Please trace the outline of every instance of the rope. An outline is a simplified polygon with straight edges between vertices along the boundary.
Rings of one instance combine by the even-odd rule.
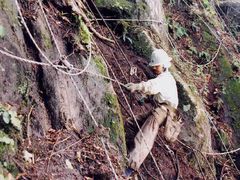
[[[224,143],[220,134],[217,128],[210,117],[209,116],[208,114],[208,118],[211,123],[216,131],[220,139],[222,144],[223,144],[224,148],[226,151],[227,152],[228,152],[228,149],[226,147],[225,143]],[[197,14],[196,14],[203,22],[209,29],[216,38],[219,39],[219,38],[220,37],[216,36],[211,27],[209,27],[209,25],[204,21],[202,17]],[[239,174],[240,174],[240,172],[233,160],[230,154],[228,153],[227,153],[231,161],[234,166]],[[190,8],[190,7],[186,1],[184,0],[183,1],[189,8]],[[220,42],[222,41],[220,40],[219,40]],[[225,45],[224,47],[226,48]]]
[[[123,95],[123,97],[126,103],[128,108],[129,108],[131,114],[139,130],[139,131],[143,137],[144,142],[147,148],[148,149],[151,156],[154,162],[154,163],[156,166],[161,178],[164,180],[165,180],[165,179],[162,174],[160,168],[159,168],[155,158],[152,153],[150,148],[148,146],[146,142],[145,136],[144,135],[138,123],[134,114],[130,105],[124,92],[123,91],[121,86],[120,85],[119,83],[118,85],[119,87],[121,92]],[[117,80],[116,76],[109,64],[103,55],[99,47],[96,45],[101,54],[101,55],[110,69],[111,73],[112,73],[114,78]]]
[[[29,63],[33,63],[38,65],[49,66],[54,66],[52,67],[57,68],[60,66],[53,65],[50,60],[49,63],[50,64],[44,63],[42,63],[33,61],[19,57],[13,55],[9,53],[5,52],[1,50],[0,51],[1,53],[18,60]],[[102,75],[98,75],[92,72],[87,71],[86,70],[88,65],[89,65],[90,61],[88,61],[88,64],[82,71],[74,74],[70,73],[67,73],[67,74],[72,76],[73,75],[79,75],[86,71],[89,75],[90,74],[105,78],[118,83],[118,84],[123,86],[125,85],[115,79],[112,79],[108,77]],[[24,26],[26,29],[31,39],[33,40],[33,38],[24,20],[20,11],[20,9],[16,0],[17,7],[21,18]],[[35,41],[33,41],[36,47],[46,60],[48,59],[42,52],[38,46],[37,45]],[[50,27],[48,22],[47,21],[45,13],[44,16],[48,25],[51,34],[52,36],[53,34]],[[58,48],[55,38],[53,36],[53,40],[55,43],[59,52],[60,52],[59,46]],[[240,148],[232,151],[227,152],[235,152],[239,150]],[[217,52],[216,54],[213,59],[217,56]],[[38,0],[39,2],[39,4],[41,4],[42,3]],[[41,7],[42,11],[43,10],[41,5],[40,5]],[[220,48],[221,43],[219,46],[219,50]],[[131,109],[130,108],[132,114],[133,113]],[[220,154],[224,154],[222,153],[217,153]],[[208,65],[210,63],[209,61]],[[72,68],[75,69],[77,68]],[[64,72],[66,73],[65,70]],[[62,53],[58,53],[60,54]],[[91,59],[90,57],[89,59]],[[225,153],[227,153],[226,151]],[[215,152],[214,154],[216,154]],[[91,56],[91,53],[90,54]]]
[[[161,178],[164,180],[165,180],[164,176],[163,176],[161,171],[157,164],[156,160],[153,155],[150,148],[148,146],[146,142],[146,140],[140,127],[133,112],[131,107],[120,85],[121,84],[118,84],[121,92],[123,95],[125,102],[126,100],[127,105],[130,110],[130,114],[131,113],[136,124],[139,130],[139,131],[143,137],[144,142],[146,146],[149,151],[152,158],[156,166]],[[131,64],[128,59],[126,55],[117,41],[113,33],[107,24],[104,20],[103,16],[102,15],[94,2],[91,0],[91,1],[98,13],[100,17],[101,17],[113,38],[115,42],[119,48],[125,59],[131,67]],[[98,48],[101,53],[106,63],[110,69],[115,79],[117,80],[116,76],[111,67],[105,58],[99,47]]]
[[[24,58],[17,56],[11,54],[6,51],[0,49],[0,53],[2,53],[2,54],[14,59],[24,62],[38,65],[43,66],[52,66],[48,63],[46,63],[33,61],[29,59]]]
[[[42,13],[44,16],[44,18],[46,22],[51,35],[54,42],[56,46],[58,52],[61,58],[62,56],[62,54],[58,45],[57,41],[53,32],[47,18],[46,14],[45,14],[41,0],[38,0],[39,6],[40,4],[40,8],[42,12]]]
[[[100,127],[99,126],[90,109],[86,101],[78,87],[72,76],[70,77],[72,81],[72,82],[76,89],[78,93],[78,94],[84,103],[84,104],[86,107],[90,115],[96,126],[96,127]],[[104,148],[106,156],[107,156],[107,159],[109,163],[113,173],[115,177],[115,179],[118,179],[118,177],[112,164],[107,150],[104,142],[103,137],[100,138]]]
[[[23,24],[29,35],[34,44],[43,57],[47,60],[47,62],[57,70],[62,72],[65,74],[70,75],[71,73],[66,72],[60,69],[54,65],[42,51],[39,47],[35,40],[31,34],[22,15],[19,5],[17,1],[18,0],[15,0],[16,5]],[[90,114],[90,115],[94,121],[96,126],[98,126],[98,125],[89,108],[84,98],[81,93],[77,87],[77,86],[72,76],[70,77],[74,85],[88,110]],[[109,156],[104,143],[102,139],[101,140],[101,141],[105,150],[106,155],[113,173],[116,179],[118,179],[118,178],[110,160]],[[86,71],[90,63],[91,57],[91,43],[90,46],[90,52],[87,65],[84,68],[84,69],[79,72],[74,74],[75,75],[79,75]],[[38,1],[40,5],[46,21],[48,25],[48,27],[51,33],[53,39],[55,39],[51,30],[51,28],[49,24],[46,16],[41,5],[41,3],[42,2]],[[60,57],[61,55],[61,53],[56,40],[54,40],[54,42],[58,50]],[[19,57],[18,60],[20,60]]]
[[[207,155],[213,156],[217,156],[226,155],[230,153],[235,153],[239,151],[240,151],[240,148],[235,149],[230,151],[222,152],[218,153],[220,152],[203,152],[199,150],[193,148],[181,141],[182,140],[177,139],[178,142],[186,147],[195,151],[197,151]]]
[[[116,19],[112,18],[106,19],[108,18],[103,18],[101,19],[97,18],[91,21],[97,20],[98,21],[122,21],[137,22],[149,22],[153,23],[168,24],[166,23],[161,22],[163,21],[148,19],[134,19],[122,18]]]
[[[17,56],[14,55],[9,53],[6,51],[0,49],[0,53],[8,57],[10,57],[10,59],[11,61],[11,58],[17,60],[18,60],[25,63],[33,64],[43,66],[50,66],[52,65],[48,63],[38,62],[28,59]],[[117,80],[111,78],[103,75],[102,74],[98,74],[94,72],[86,70],[84,71],[83,72],[83,73],[87,73],[94,76],[103,78],[109,80],[113,82],[118,83],[122,86],[125,87],[125,84],[121,83],[122,82],[117,82]],[[58,68],[68,69],[67,68],[66,66],[57,65],[53,65],[56,66]],[[64,74],[65,74],[72,76],[76,76],[80,74],[74,74],[65,72]],[[76,70],[82,71],[82,69],[72,67],[74,68],[71,69]]]

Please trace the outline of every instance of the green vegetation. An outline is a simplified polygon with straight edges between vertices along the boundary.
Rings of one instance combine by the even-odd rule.
[[[28,93],[28,82],[26,81],[22,82],[18,87],[18,91],[24,98]]]
[[[105,101],[109,107],[114,108],[114,110],[117,106],[118,100],[117,102],[117,97],[110,93],[106,93],[105,96]]]
[[[85,44],[89,44],[91,41],[91,34],[88,28],[84,22],[82,21],[80,17],[79,18],[80,25],[79,29],[80,27],[79,31],[79,35],[82,43]]]
[[[179,23],[175,21],[171,20],[168,18],[167,20],[169,28],[173,30],[174,34],[174,38],[176,39],[177,38],[181,38],[185,36],[188,36],[187,29],[184,27]]]
[[[14,126],[13,127],[20,131],[22,129],[21,125],[21,121],[19,116],[17,115],[16,111],[12,110],[11,107],[12,106],[7,105],[9,106],[4,106],[0,104],[0,116],[2,119],[2,120],[5,124],[6,125],[10,124]]]
[[[0,130],[0,159],[2,160],[4,156],[4,154],[10,150],[13,151],[14,149],[14,144],[15,144],[13,139],[8,136],[7,134]]]
[[[108,74],[107,75],[107,70],[105,64],[104,65],[102,57],[97,55],[97,56],[94,57],[93,60],[95,63],[97,67],[102,75],[107,76]]]
[[[17,9],[16,11],[15,6],[12,5],[14,2],[6,0],[0,0],[0,7],[7,15],[9,19],[9,23],[14,27],[19,24],[17,23],[19,22],[18,20]]]
[[[133,3],[126,0],[96,0],[96,5],[99,7],[104,7],[118,9],[123,10],[129,12],[130,12],[133,6]]]
[[[109,106],[108,114],[106,116],[104,120],[103,125],[110,128],[110,137],[112,142],[116,144],[116,143],[120,143],[121,144],[121,148],[123,152],[123,154],[126,154],[126,149],[125,134],[123,122],[119,105],[116,95],[113,94],[109,92],[106,92],[105,95],[104,100],[107,106]]]
[[[209,50],[216,51],[217,49],[217,43],[216,38],[215,36],[211,34],[207,28],[207,27],[203,29],[203,33],[202,38],[203,36],[203,42],[205,43],[205,47],[209,47],[211,49]]]
[[[13,108],[9,105],[4,105],[0,104],[0,125],[1,123],[0,132],[0,178],[4,178],[4,175],[10,173],[16,176],[18,171],[18,169],[12,164],[7,162],[8,160],[8,156],[9,156],[13,155],[16,150],[16,143],[12,136],[15,136],[17,131],[19,132],[22,128],[20,118],[15,111],[11,109]]]
[[[183,37],[184,36],[188,36],[186,28],[185,28],[178,23],[174,23],[173,25],[175,32],[176,37],[179,38]]]
[[[239,131],[240,127],[240,115],[239,111],[240,107],[240,80],[239,78],[237,79],[232,79],[227,82],[225,86],[225,90],[223,96],[226,103],[229,108],[230,112],[230,115],[233,119],[233,126],[236,131]]]
[[[133,47],[136,52],[140,55],[146,57],[144,58],[148,58],[150,57],[153,50],[152,47],[153,49],[153,47],[149,39],[148,40],[148,36],[146,32],[142,30],[138,29],[131,31],[132,45]]]
[[[0,38],[3,38],[5,35],[6,34],[5,29],[1,24],[0,27]]]
[[[187,115],[189,117],[191,117],[191,119],[194,119],[196,115],[197,112],[196,107],[192,102],[187,93],[184,89],[184,87],[178,82],[177,81],[177,85],[179,98],[180,105],[179,103],[179,108],[183,110],[183,113]],[[184,109],[185,106],[190,106],[190,110],[189,108],[188,111],[185,112]]]
[[[199,52],[198,56],[200,56],[198,57],[207,61],[210,61],[211,57],[208,52],[204,51],[200,51],[202,52]]]
[[[233,73],[232,70],[231,65],[228,61],[224,56],[221,56],[219,60],[219,62],[221,69],[221,74],[220,78],[223,80],[228,80],[225,78],[229,78],[232,77]]]
[[[44,47],[47,49],[51,49],[52,47],[52,41],[50,36],[49,33],[45,32],[42,32],[41,36],[42,36]]]

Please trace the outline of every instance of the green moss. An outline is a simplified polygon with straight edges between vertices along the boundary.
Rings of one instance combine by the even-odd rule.
[[[16,10],[14,5],[11,3],[13,3],[12,1],[4,0],[0,0],[0,7],[6,14],[8,16],[9,22],[12,26],[14,26],[18,25],[18,21],[17,10]]]
[[[112,8],[117,9],[124,10],[128,12],[130,12],[132,10],[133,4],[133,3],[126,0],[96,0],[96,5],[99,7]]]
[[[22,82],[18,87],[18,91],[22,96],[26,96],[28,92],[28,82],[26,81],[24,82]]]
[[[232,71],[231,64],[229,63],[225,57],[226,56],[221,56],[219,60],[219,62],[221,69],[220,77],[224,80],[224,79],[232,77],[233,73]]]
[[[80,25],[79,29],[80,27],[79,34],[80,38],[82,43],[87,44],[89,44],[91,41],[91,34],[88,28],[84,22],[80,19]]]
[[[3,159],[6,154],[10,152],[14,152],[14,140],[9,137],[8,134],[7,134],[0,130],[0,159]]]
[[[212,33],[208,31],[210,30],[206,27],[204,27],[203,30],[203,36],[202,34],[203,39],[204,47],[209,47],[204,51],[209,52],[216,52],[217,48],[218,48],[217,46],[217,42],[215,36],[211,34]]]
[[[117,100],[116,96],[110,93],[106,93],[105,96],[105,101],[109,107],[114,108],[114,110],[117,106],[118,101]]]
[[[110,128],[110,137],[112,142],[119,145],[120,148],[121,146],[121,149],[124,155],[126,155],[126,149],[125,134],[123,121],[121,113],[120,108],[116,95],[114,95],[111,93],[107,92],[105,95],[104,100],[107,106],[109,106],[109,109],[104,121],[103,125]]]
[[[187,93],[184,89],[183,85],[181,83],[177,82],[178,93],[179,99],[179,107],[183,112],[185,114],[189,117],[191,117],[191,119],[194,119],[196,115],[197,111],[194,104],[192,102]],[[190,111],[189,109],[186,113],[184,110],[184,106],[187,106],[185,105],[190,105]],[[191,87],[193,88],[191,85],[190,88],[193,92],[194,90],[191,89]]]
[[[133,44],[132,42],[133,47],[138,54],[146,58],[149,58],[150,57],[153,50],[152,44],[151,43],[147,37],[147,36],[143,31],[139,30],[133,30],[131,33],[130,31],[132,40]]]
[[[233,126],[236,131],[239,131],[240,129],[240,115],[239,111],[240,107],[240,80],[238,79],[232,79],[227,82],[225,86],[225,90],[223,96],[226,103],[229,108],[230,112],[230,115],[233,119]]]
[[[0,6],[2,10],[5,10],[6,6],[7,8],[6,0],[0,0]]]
[[[52,46],[52,42],[51,38],[49,34],[45,32],[42,32],[41,36],[42,36],[44,46],[46,49],[50,49],[54,46]]]
[[[93,60],[95,63],[97,67],[102,75],[107,76],[107,70],[105,64],[104,65],[103,60],[101,56],[95,56]]]

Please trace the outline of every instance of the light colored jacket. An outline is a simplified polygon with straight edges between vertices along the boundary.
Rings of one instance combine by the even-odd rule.
[[[177,89],[176,82],[174,78],[170,72],[168,71],[166,71],[157,76],[156,78],[149,80],[148,81],[139,83],[140,88],[139,88],[141,92],[147,95],[154,95],[154,99],[160,103],[165,102],[169,102],[172,107],[177,108],[179,102],[178,98],[178,94]]]

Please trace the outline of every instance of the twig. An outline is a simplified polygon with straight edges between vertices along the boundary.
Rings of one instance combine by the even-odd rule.
[[[201,174],[204,180],[205,179],[206,179],[202,169],[201,164],[199,161],[199,159],[198,159],[195,151],[192,151],[196,160]]]
[[[145,163],[143,163],[143,166],[145,170],[149,176],[156,180],[158,180],[158,178],[153,176],[148,170],[145,165]]]
[[[31,124],[30,119],[31,115],[34,107],[34,105],[32,105],[28,114],[27,119],[27,134],[28,142],[28,146],[31,146],[31,141],[29,135],[30,137],[29,133],[30,135],[30,122]]]
[[[56,145],[58,145],[58,144],[63,142],[69,139],[70,138],[72,137],[70,136],[68,136],[68,137],[60,141],[57,140],[61,137],[57,138],[55,145],[54,143],[54,145],[50,155],[48,159],[47,168],[47,172],[48,172],[50,161],[53,155],[54,155],[53,151],[54,152]]]
[[[82,140],[87,138],[91,136],[87,136],[83,138],[82,138],[79,140],[64,148],[58,151],[52,153],[52,156],[64,151],[67,149],[68,149],[82,141]]]

